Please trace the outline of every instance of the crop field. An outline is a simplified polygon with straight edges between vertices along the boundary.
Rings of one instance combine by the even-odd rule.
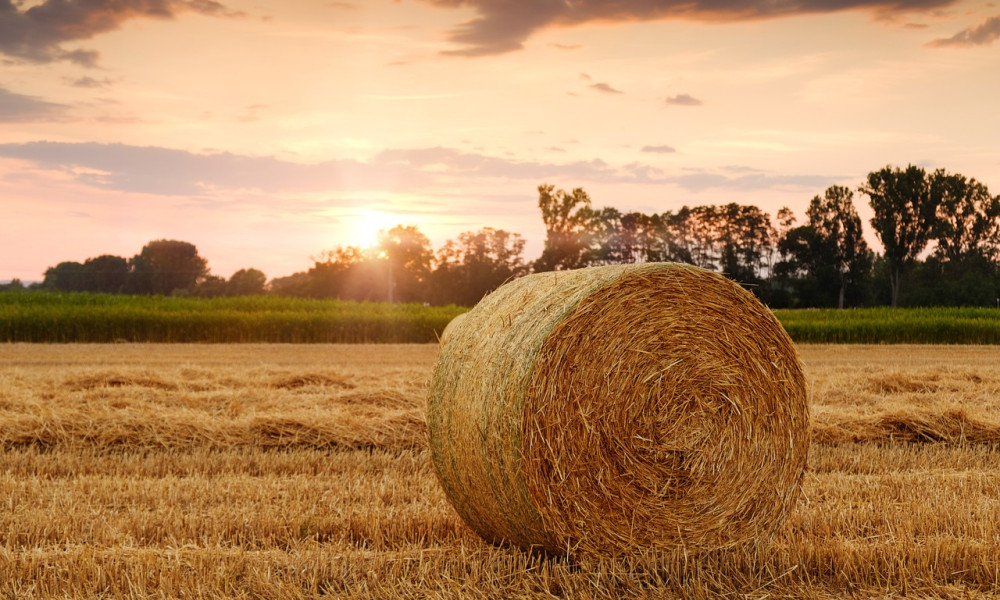
[[[178,343],[434,343],[450,320],[468,309],[462,307],[277,297],[185,298],[31,291],[0,293],[0,342],[63,343],[110,343],[115,342]],[[794,341],[807,343],[908,344],[1000,344],[1000,308],[900,308],[879,307],[858,309],[809,309],[775,310],[775,314]]]
[[[944,307],[906,308],[874,307],[842,310],[832,309],[797,309],[775,310],[775,314],[794,341],[809,343],[856,343],[931,344],[1000,344],[1000,308]]]
[[[423,305],[264,296],[206,298],[139,296],[79,293],[17,292],[0,294],[0,342],[67,343],[153,342],[166,343],[239,343],[256,342],[279,343],[423,343],[436,342],[440,333],[451,319],[465,310],[456,306],[432,307]]]
[[[488,545],[468,530],[449,506],[433,474],[427,452],[424,403],[437,345],[173,344],[42,345],[0,344],[0,597],[17,598],[625,598],[999,598],[1000,578],[1000,348],[988,346],[799,346],[810,389],[812,444],[800,502],[769,547],[698,555],[681,549],[672,555],[571,562]]]

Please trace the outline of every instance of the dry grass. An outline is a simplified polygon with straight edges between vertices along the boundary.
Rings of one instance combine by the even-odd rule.
[[[0,345],[0,503],[0,598],[316,598],[554,598],[845,598],[1000,598],[1000,401],[1000,350],[974,347],[879,347],[805,346],[800,349],[810,389],[814,436],[801,499],[767,555],[719,552],[649,556],[637,561],[567,562],[486,545],[459,520],[437,484],[426,448],[423,414],[427,383],[439,346],[62,346]]]

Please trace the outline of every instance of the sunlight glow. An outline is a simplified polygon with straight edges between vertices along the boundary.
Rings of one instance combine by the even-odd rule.
[[[380,231],[391,229],[400,223],[400,218],[392,213],[367,210],[359,216],[356,233],[354,237],[355,243],[365,249],[372,248],[378,244],[378,236]]]

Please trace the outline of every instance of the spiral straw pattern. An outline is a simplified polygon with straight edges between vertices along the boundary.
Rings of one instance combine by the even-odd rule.
[[[443,489],[461,517],[486,540],[562,554],[623,555],[678,549],[717,549],[769,541],[790,510],[798,494],[809,442],[805,383],[794,346],[772,313],[743,288],[713,272],[673,262],[534,274],[508,283],[481,301],[443,345],[431,384],[428,417],[431,455]]]

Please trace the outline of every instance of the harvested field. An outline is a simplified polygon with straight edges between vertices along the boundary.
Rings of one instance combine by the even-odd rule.
[[[813,440],[801,498],[768,553],[652,556],[630,564],[615,560],[573,563],[485,545],[454,513],[436,481],[426,448],[425,401],[437,345],[119,345],[0,345],[0,502],[0,597],[409,598],[419,597],[506,598],[734,597],[769,598],[917,597],[928,598],[996,597],[1000,581],[1000,349],[970,346],[800,346],[809,388]]]

